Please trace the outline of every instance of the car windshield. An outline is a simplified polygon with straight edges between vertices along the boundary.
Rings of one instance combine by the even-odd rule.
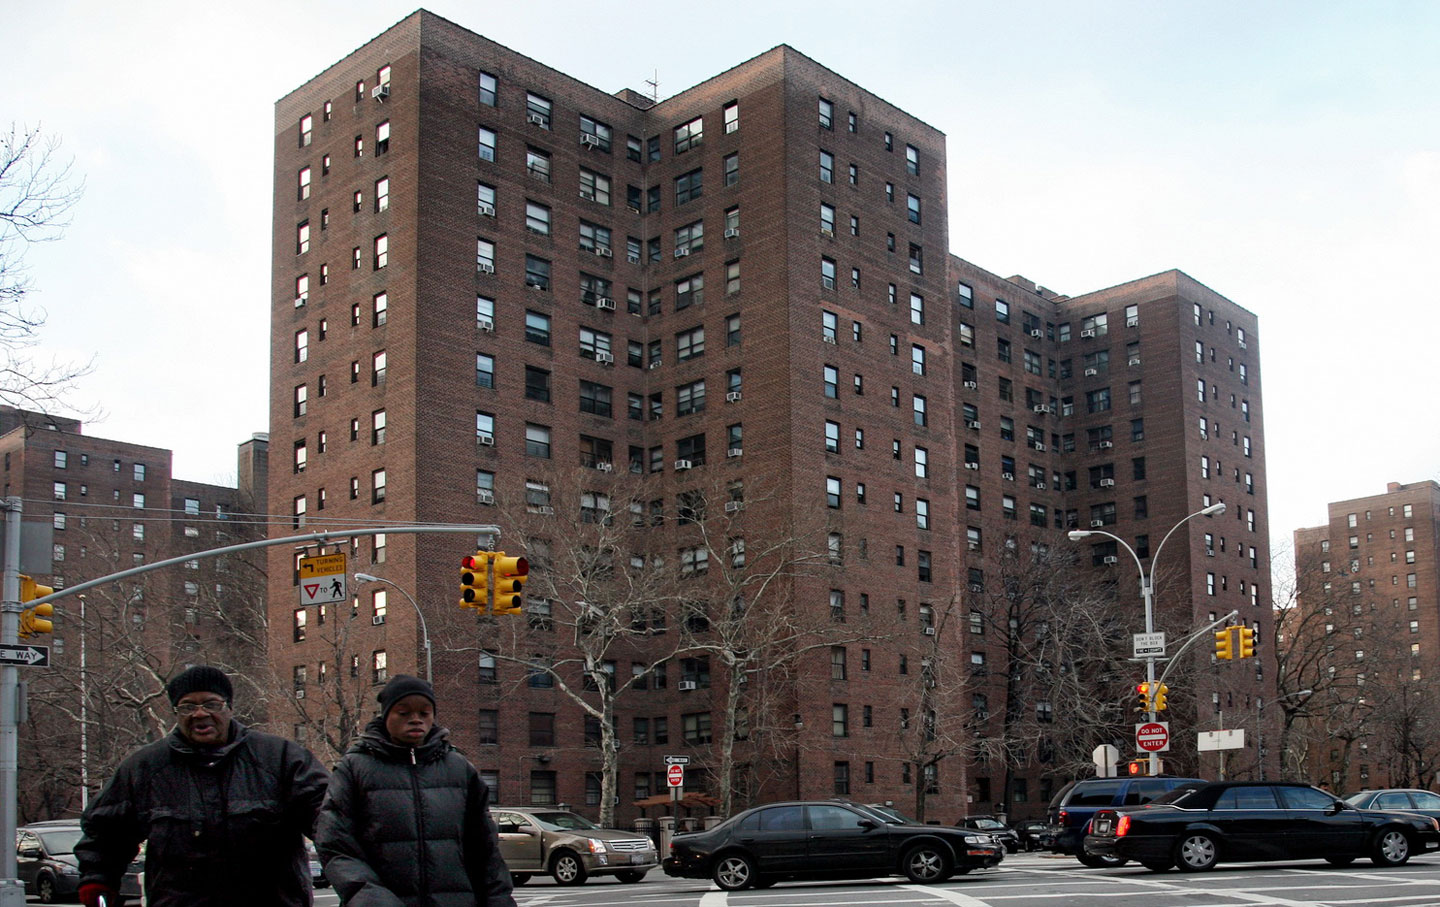
[[[877,804],[867,804],[865,808],[882,819],[888,824],[897,825],[911,825],[919,823],[891,807]]]
[[[599,828],[583,817],[573,813],[556,811],[530,814],[534,821],[544,829],[549,831],[572,830],[591,830]]]
[[[1353,806],[1360,807],[1363,802],[1367,801],[1374,796],[1373,792],[1366,791],[1361,793],[1353,794],[1348,797],[1344,798],[1345,802]]]
[[[1006,828],[1004,824],[993,818],[986,817],[967,819],[967,824],[977,829],[988,830],[1002,830]]]
[[[76,845],[82,837],[82,831],[79,827],[52,830],[38,833],[44,844],[46,851],[53,855],[60,854],[72,854]]]
[[[1182,786],[1171,790],[1155,798],[1143,806],[1148,807],[1160,805],[1173,805],[1178,804],[1193,793],[1197,788],[1193,786]]]

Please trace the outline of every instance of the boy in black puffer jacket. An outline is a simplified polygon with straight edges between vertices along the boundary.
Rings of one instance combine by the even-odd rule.
[[[512,882],[499,851],[497,831],[488,809],[489,789],[476,770],[448,741],[448,731],[435,725],[435,697],[431,684],[414,677],[398,674],[379,693],[380,711],[336,767],[321,812],[315,839],[326,875],[347,907],[514,907]]]

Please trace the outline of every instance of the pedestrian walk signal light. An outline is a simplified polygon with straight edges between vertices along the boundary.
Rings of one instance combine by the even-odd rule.
[[[1230,660],[1234,657],[1232,627],[1227,627],[1214,632],[1215,646],[1215,657],[1220,660]]]
[[[20,617],[19,630],[18,636],[23,639],[28,639],[36,635],[52,633],[53,629],[53,622],[49,619],[53,614],[54,608],[51,603],[45,602],[23,611]]]
[[[1147,765],[1147,760],[1133,760],[1128,763],[1127,769],[1130,776],[1144,775]]]
[[[1154,690],[1154,696],[1151,711],[1158,712],[1162,711],[1168,708],[1167,702],[1168,686],[1162,683],[1156,683]]]
[[[494,578],[493,586],[494,592],[492,611],[496,614],[506,614],[517,615],[523,613],[523,587],[528,579],[529,567],[527,558],[521,557],[511,557],[502,552],[498,552],[493,556]]]
[[[1243,626],[1238,628],[1237,632],[1238,638],[1238,650],[1236,653],[1236,658],[1249,658],[1254,657],[1254,632],[1253,628]]]
[[[491,552],[477,551],[475,555],[463,557],[460,575],[460,596],[459,603],[461,608],[472,608],[482,611],[486,610],[489,604],[489,568]]]

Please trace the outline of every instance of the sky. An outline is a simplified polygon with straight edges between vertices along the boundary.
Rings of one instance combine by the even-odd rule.
[[[1287,559],[1292,530],[1325,522],[1327,502],[1382,493],[1387,483],[1440,479],[1440,432],[1428,355],[1440,354],[1440,115],[1440,4],[1427,2],[979,2],[915,0],[899,7],[851,0],[612,5],[556,0],[501,4],[434,1],[425,8],[605,91],[657,88],[664,98],[784,42],[947,134],[951,252],[1003,276],[1019,274],[1071,296],[1177,267],[1258,316],[1273,554]],[[274,101],[416,9],[368,0],[207,3],[0,0],[7,41],[0,119],[58,136],[85,180],[85,195],[63,240],[33,248],[28,260],[36,304],[49,315],[36,356],[95,363],[71,399],[89,434],[172,449],[177,478],[233,485],[236,445],[268,427],[268,331]]]

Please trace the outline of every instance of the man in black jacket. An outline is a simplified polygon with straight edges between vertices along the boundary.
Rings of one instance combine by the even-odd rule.
[[[81,876],[80,898],[87,907],[97,907],[102,896],[117,906],[120,878],[146,840],[145,892],[151,907],[301,907],[313,903],[304,837],[312,834],[329,775],[310,752],[293,741],[246,728],[232,717],[233,688],[228,677],[214,666],[192,666],[171,680],[166,689],[177,716],[177,726],[166,738],[144,746],[125,759],[98,798],[91,802],[81,819],[84,836],[76,848]]]

